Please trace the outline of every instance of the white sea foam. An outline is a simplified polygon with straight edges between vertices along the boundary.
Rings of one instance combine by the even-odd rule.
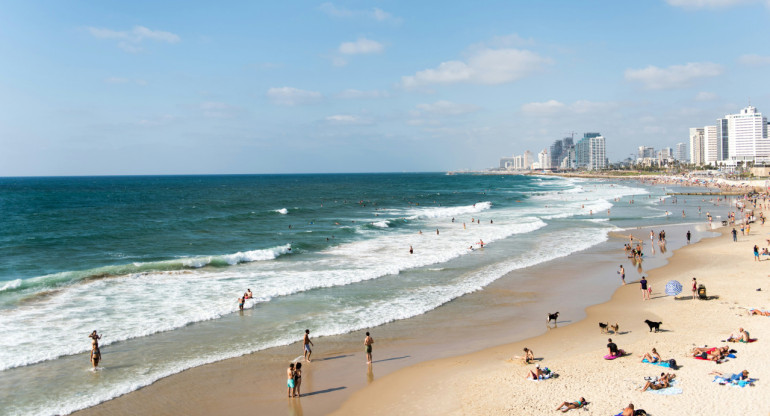
[[[0,288],[0,292],[13,289],[20,287],[22,283],[22,279],[16,279],[4,283]]]
[[[288,214],[288,210],[285,208],[281,208],[273,211],[282,215],[286,215]]]
[[[372,225],[379,228],[388,228],[390,222],[387,220],[383,221],[381,221],[373,222]]]

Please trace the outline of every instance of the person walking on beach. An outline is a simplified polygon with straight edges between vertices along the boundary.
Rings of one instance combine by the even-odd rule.
[[[618,272],[618,274],[620,274],[623,285],[625,285],[626,284],[625,279],[625,271],[623,266],[621,265],[620,264],[620,269]]]
[[[692,282],[692,298],[694,301],[697,297],[697,282],[695,277],[693,277]]]
[[[366,336],[364,342],[365,349],[367,361],[367,365],[372,363],[372,350],[373,338],[371,337],[369,332],[366,332]]]
[[[687,245],[688,244],[690,244],[691,237],[691,233],[689,229],[686,234]]]
[[[642,292],[643,300],[649,300],[649,294],[647,286],[647,281],[644,275],[642,278],[640,281],[640,287]]]
[[[756,261],[760,261],[759,253],[759,249],[758,245],[755,244],[753,248],[754,256],[754,260]]]
[[[304,357],[307,362],[311,362],[310,357],[312,353],[312,349],[309,347],[314,345],[310,339],[309,334],[310,333],[309,329],[306,329],[304,334],[303,341]]]
[[[735,228],[733,228],[731,232],[733,237],[733,241],[736,242],[737,242],[737,232]]]

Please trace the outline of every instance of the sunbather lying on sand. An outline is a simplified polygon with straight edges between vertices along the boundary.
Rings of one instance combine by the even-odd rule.
[[[642,357],[642,362],[646,359],[651,363],[656,363],[660,361],[661,359],[660,355],[658,353],[655,348],[652,348],[652,349],[651,353],[646,353],[639,357]]]
[[[568,411],[572,409],[576,409],[581,408],[586,405],[586,401],[582,396],[578,401],[572,402],[564,402],[559,406],[558,406],[556,410],[559,410],[563,412],[561,413],[566,413]]]
[[[718,362],[726,357],[729,353],[729,346],[725,346],[720,348],[714,347],[708,348],[710,347],[694,348],[691,352],[692,357],[700,357],[700,358]]]
[[[770,311],[757,309],[748,309],[749,315],[755,315],[770,316]]]

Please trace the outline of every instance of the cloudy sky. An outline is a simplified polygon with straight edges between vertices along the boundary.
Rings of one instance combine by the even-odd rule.
[[[658,148],[686,140],[689,127],[705,125],[750,103],[770,114],[770,2],[766,0],[648,0],[644,1],[511,1],[451,2],[442,1],[226,2],[171,1],[91,2],[26,1],[4,2],[0,16],[0,176],[51,175],[438,171],[495,166],[500,156],[538,151],[572,132],[600,131],[606,138],[609,159],[622,160],[642,144]]]

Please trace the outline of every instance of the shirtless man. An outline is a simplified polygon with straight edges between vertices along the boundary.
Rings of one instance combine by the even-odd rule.
[[[371,337],[369,332],[366,332],[366,336],[364,342],[365,349],[367,361],[367,365],[372,363],[372,350],[373,338]]]
[[[304,334],[303,341],[304,357],[307,362],[311,362],[310,357],[312,353],[310,346],[314,345],[310,339],[309,334],[309,329],[306,329]]]
[[[250,289],[247,289],[247,290],[244,295],[244,299],[252,299],[253,297],[253,295]]]
[[[621,414],[621,416],[634,416],[635,408],[633,404],[631,402],[623,411]]]

